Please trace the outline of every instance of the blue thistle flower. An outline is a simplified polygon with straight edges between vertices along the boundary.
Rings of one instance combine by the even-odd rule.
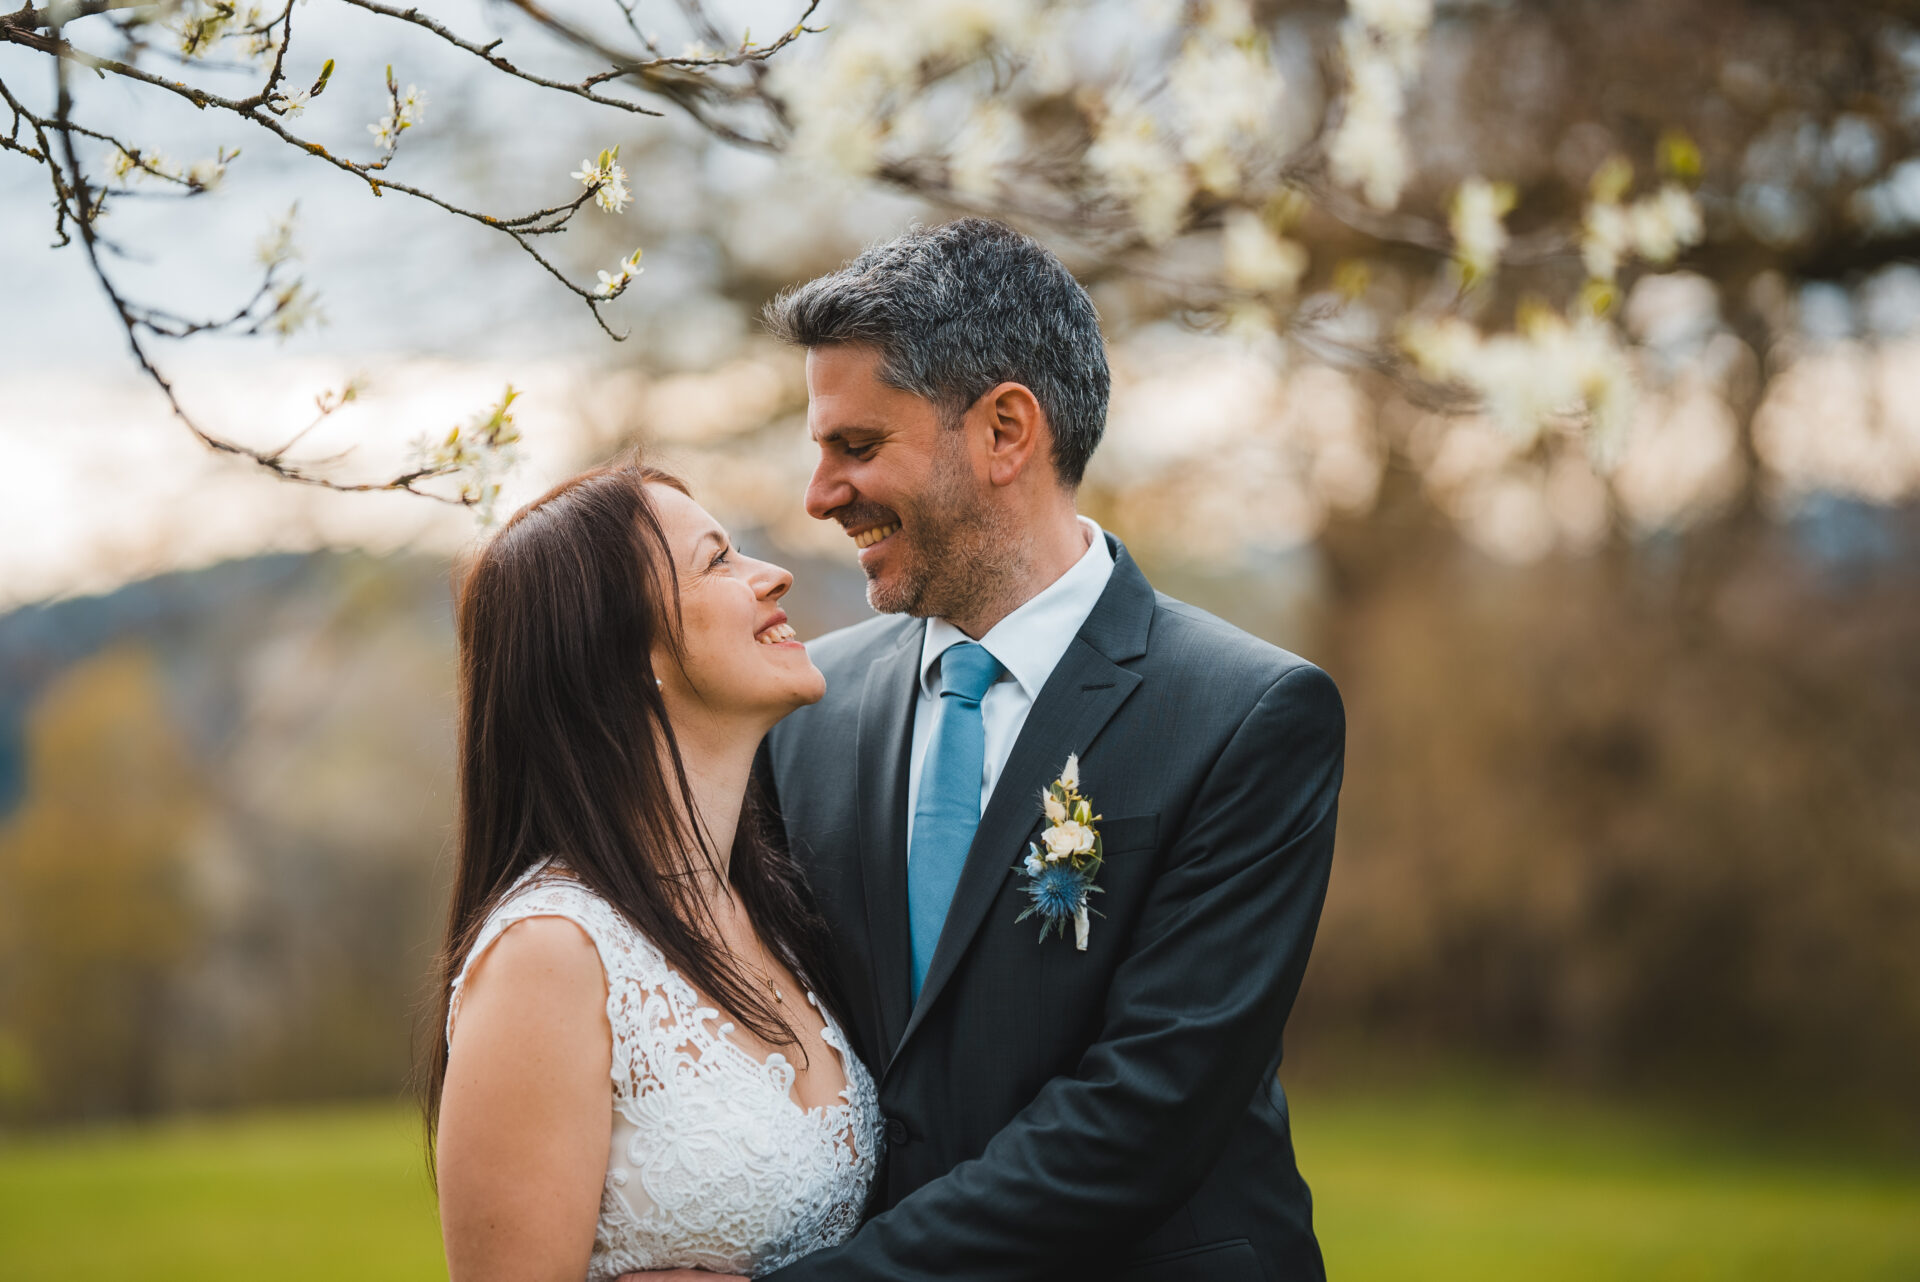
[[[1071,917],[1083,903],[1086,892],[1086,882],[1082,875],[1063,862],[1047,864],[1040,874],[1031,880],[1028,888],[1035,910],[1046,918],[1053,919]]]

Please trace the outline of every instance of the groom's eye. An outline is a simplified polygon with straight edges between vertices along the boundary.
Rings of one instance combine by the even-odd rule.
[[[871,443],[863,445],[849,445],[844,448],[847,455],[857,461],[865,461],[871,458],[877,447]]]

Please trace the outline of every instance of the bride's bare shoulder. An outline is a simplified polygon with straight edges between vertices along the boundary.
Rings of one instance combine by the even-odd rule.
[[[604,1003],[607,985],[597,948],[581,925],[564,916],[536,915],[514,920],[468,968],[460,1001],[460,1016],[465,1021],[490,1010],[520,1014],[577,1007],[583,1010],[598,1010]]]

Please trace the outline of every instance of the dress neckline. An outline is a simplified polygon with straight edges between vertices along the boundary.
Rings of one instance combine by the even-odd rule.
[[[856,1108],[853,1060],[843,1031],[812,988],[800,984],[809,1002],[820,1014],[824,1025],[813,1037],[831,1050],[842,1068],[843,1086],[835,1093],[839,1102],[807,1106],[794,1096],[800,1072],[782,1050],[772,1049],[763,1060],[733,1038],[737,1021],[702,993],[672,965],[656,945],[615,910],[615,917],[653,954],[661,969],[693,994],[693,1018],[709,1026],[710,1035],[752,1067],[764,1081],[776,1067],[784,1067],[793,1074],[793,1080],[781,1094],[798,1113],[809,1118],[853,1113]],[[595,894],[556,857],[549,856],[530,866],[517,880],[502,902],[546,879],[572,884],[591,896]],[[711,1019],[701,1019],[701,1011],[711,1011]]]

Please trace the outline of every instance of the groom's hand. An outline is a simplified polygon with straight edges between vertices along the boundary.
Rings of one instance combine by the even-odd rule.
[[[695,1269],[671,1269],[628,1273],[620,1276],[615,1282],[749,1282],[745,1278],[734,1275],[722,1275]]]

